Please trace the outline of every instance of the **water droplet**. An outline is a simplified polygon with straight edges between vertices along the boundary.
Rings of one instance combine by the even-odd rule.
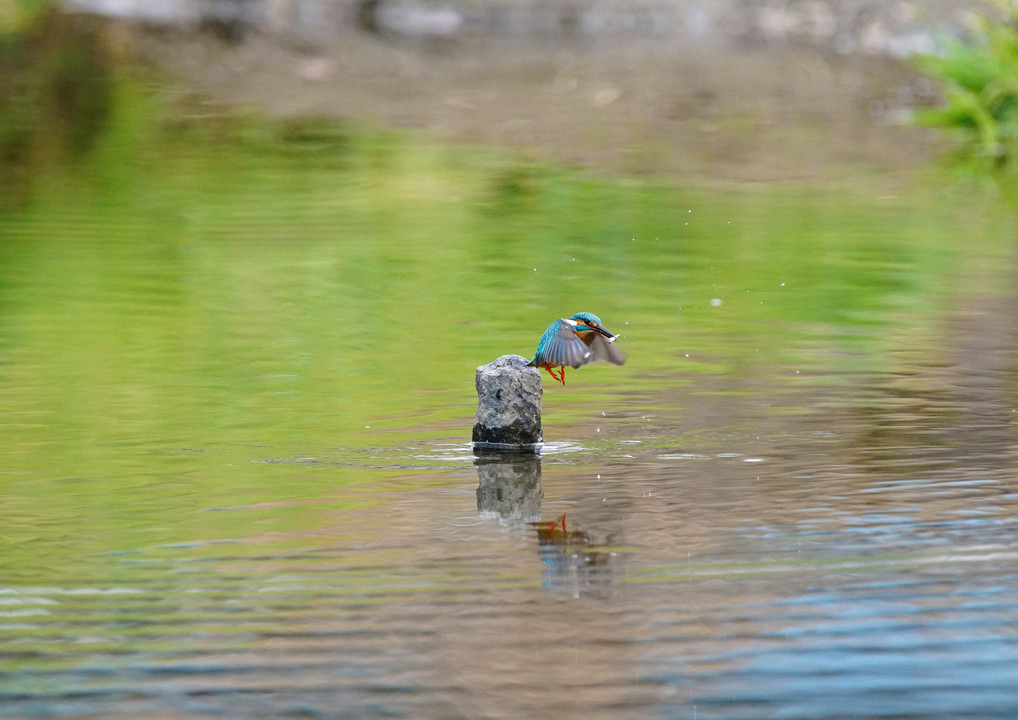
[[[718,298],[713,298],[710,302],[711,306],[716,307],[720,307],[723,303],[722,299]]]

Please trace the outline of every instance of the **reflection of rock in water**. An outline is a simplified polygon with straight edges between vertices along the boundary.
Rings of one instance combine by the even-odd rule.
[[[619,546],[620,539],[616,534],[595,530],[568,529],[564,514],[555,520],[530,523],[536,529],[541,550],[541,557],[545,565],[544,584],[553,594],[577,597],[584,595],[597,595],[601,596],[613,594],[621,573],[621,555],[610,548]]]
[[[478,456],[476,462],[479,479],[477,494],[478,511],[494,514],[500,521],[512,526],[521,526],[540,517],[543,492],[541,482],[541,461],[538,455],[518,454],[486,455]]]
[[[543,584],[554,595],[577,597],[584,595],[613,595],[621,569],[621,555],[613,549],[620,545],[618,534],[591,529],[568,528],[565,514],[552,521],[539,521],[543,496],[540,456],[521,453],[479,453],[475,461],[479,478],[477,493],[478,511],[496,516],[501,523],[516,528],[533,527],[537,533],[541,559],[544,563]]]

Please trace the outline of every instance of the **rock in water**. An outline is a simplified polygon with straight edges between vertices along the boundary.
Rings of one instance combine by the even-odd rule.
[[[518,355],[505,355],[486,365],[478,367],[475,382],[478,395],[478,405],[472,437],[476,449],[488,443],[504,446],[516,446],[520,449],[536,449],[542,438],[541,406],[543,393],[539,370],[527,366],[528,360]]]

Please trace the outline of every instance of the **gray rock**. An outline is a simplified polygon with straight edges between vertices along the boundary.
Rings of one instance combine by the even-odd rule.
[[[484,449],[477,444],[496,444],[495,449],[499,446],[517,446],[521,449],[536,449],[542,438],[542,427],[541,414],[543,390],[539,370],[527,366],[527,359],[517,355],[505,355],[486,365],[478,367],[475,382],[478,395],[478,405],[472,435],[475,448]]]

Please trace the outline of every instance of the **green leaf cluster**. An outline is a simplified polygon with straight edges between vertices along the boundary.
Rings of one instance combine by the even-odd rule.
[[[946,95],[946,106],[921,111],[916,118],[922,124],[956,130],[965,137],[964,154],[985,168],[1018,175],[1018,7],[1000,0],[998,17],[981,16],[972,35],[968,40],[950,39],[941,54],[923,56],[915,62],[920,70],[941,83]]]

